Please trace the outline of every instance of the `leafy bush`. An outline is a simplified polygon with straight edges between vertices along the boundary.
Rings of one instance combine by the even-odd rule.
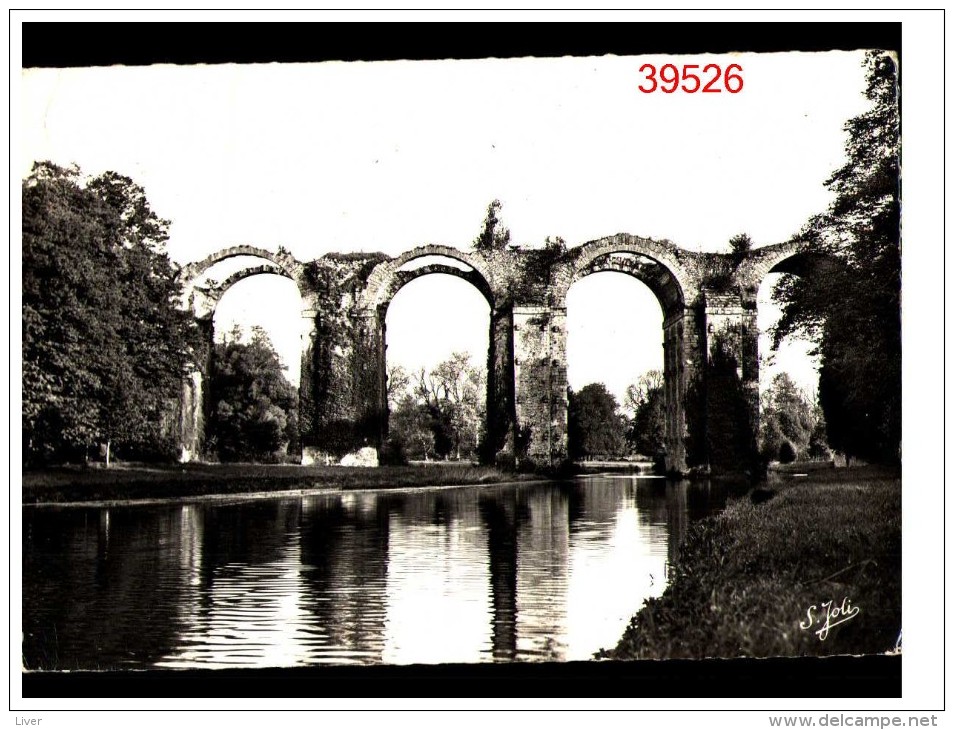
[[[392,436],[387,439],[380,450],[379,457],[379,462],[381,465],[394,466],[401,466],[409,464],[404,444],[402,439]]]
[[[210,432],[214,434],[217,452],[222,461],[257,461],[275,463],[281,461],[289,446],[298,442],[297,427],[297,391],[285,377],[284,368],[263,329],[255,328],[251,342],[243,343],[237,330],[232,332],[231,340],[216,345],[210,389],[213,405]]]
[[[784,441],[779,448],[779,461],[782,463],[791,463],[795,461],[797,457],[797,454],[795,449],[789,441]]]

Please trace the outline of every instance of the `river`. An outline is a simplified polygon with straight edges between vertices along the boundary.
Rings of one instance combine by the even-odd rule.
[[[388,492],[342,492],[305,497],[113,507],[23,508],[23,664],[30,669],[98,669],[276,667],[321,664],[391,664],[508,661],[559,661],[589,659],[599,649],[615,646],[629,620],[647,598],[661,594],[689,522],[724,509],[725,491],[714,485],[627,475],[602,475],[560,482]]]

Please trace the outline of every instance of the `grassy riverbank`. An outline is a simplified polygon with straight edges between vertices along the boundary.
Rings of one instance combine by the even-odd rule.
[[[603,654],[613,659],[644,659],[881,653],[894,647],[901,627],[901,483],[899,473],[869,467],[821,471],[769,485],[779,493],[758,505],[747,497],[734,501],[722,514],[691,526],[669,586],[662,597],[648,600],[629,625],[616,648]],[[827,601],[856,615],[828,632],[823,642],[817,632],[824,628]]]
[[[65,467],[23,473],[23,503],[106,501],[130,501],[146,499],[191,498],[212,495],[237,495],[250,493],[322,488],[353,489],[373,489],[486,484],[532,479],[531,475],[518,475],[493,468],[454,463],[434,463],[425,465],[354,468],[330,466],[235,464],[190,464],[163,466],[116,465],[110,468]]]

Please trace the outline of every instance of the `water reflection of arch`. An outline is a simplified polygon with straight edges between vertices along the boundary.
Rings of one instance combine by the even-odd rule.
[[[203,579],[211,582],[220,571],[236,565],[254,566],[280,561],[286,553],[290,537],[299,521],[300,504],[293,500],[260,500],[218,505],[202,510],[202,533]]]
[[[480,494],[478,503],[480,520],[486,532],[492,610],[491,633],[491,652],[495,660],[512,660],[519,655],[554,660],[565,659],[565,646],[551,636],[564,634],[566,625],[565,598],[568,581],[569,536],[570,532],[569,506],[572,490],[548,484],[486,491]],[[531,600],[542,593],[547,600]]]
[[[515,489],[490,495],[481,495],[478,502],[481,519],[487,534],[489,572],[490,576],[492,613],[491,626],[491,649],[494,660],[513,660],[517,654],[517,575],[518,555],[517,540],[518,514]]]
[[[301,608],[312,617],[307,630],[313,641],[323,646],[349,647],[339,660],[364,662],[381,660],[386,622],[385,587],[388,560],[390,512],[383,499],[374,495],[313,495],[303,499],[299,532],[303,592],[299,599]]]

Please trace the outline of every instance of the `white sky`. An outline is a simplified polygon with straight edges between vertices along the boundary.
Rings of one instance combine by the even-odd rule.
[[[393,256],[425,242],[467,248],[479,230],[488,202],[499,197],[514,244],[540,244],[547,235],[561,235],[571,246],[620,231],[667,239],[692,250],[722,251],[733,234],[749,232],[757,246],[784,241],[830,201],[822,182],[843,159],[844,122],[864,109],[862,53],[827,52],[678,57],[665,56],[269,65],[24,70],[19,163],[24,176],[35,159],[78,164],[87,174],[116,169],[142,184],[155,211],[172,221],[169,255],[182,264],[239,242],[275,250],[281,244],[305,261],[331,251],[382,251]],[[659,307],[635,280],[620,283],[598,276],[575,285],[570,295],[570,382],[574,388],[602,379],[620,399],[626,385],[647,368],[661,366],[661,332],[642,323],[659,321]],[[478,296],[463,295],[456,279],[435,275],[416,282],[399,295],[388,314],[390,358],[407,366],[432,365],[456,349],[468,349],[483,363],[486,344],[486,306]],[[222,330],[233,320],[263,320],[297,381],[298,305],[293,288],[264,275],[240,284],[225,297],[216,318]],[[745,85],[739,94],[640,93],[642,63],[740,63]],[[799,349],[776,360],[808,389],[815,389],[812,369]]]

